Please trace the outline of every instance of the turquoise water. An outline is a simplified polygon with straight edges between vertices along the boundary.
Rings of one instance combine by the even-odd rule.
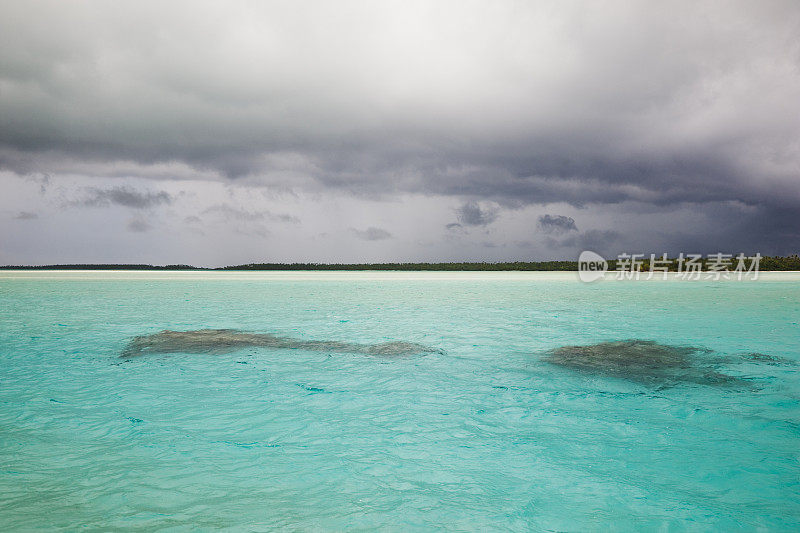
[[[22,529],[317,530],[365,529],[410,530],[756,530],[787,531],[800,529],[800,365],[800,294],[800,274],[765,275],[757,282],[606,281],[583,285],[570,273],[314,273],[0,272],[0,530]],[[562,368],[541,360],[543,351],[567,344],[587,344],[618,339],[642,339],[711,349],[721,372],[746,379],[747,388],[686,383],[661,386]],[[444,351],[402,357],[249,347],[226,354],[152,354],[128,360],[118,357],[132,337],[159,331],[228,328],[306,339],[368,344],[397,341],[418,343]],[[750,351],[791,360],[769,365],[738,357]]]

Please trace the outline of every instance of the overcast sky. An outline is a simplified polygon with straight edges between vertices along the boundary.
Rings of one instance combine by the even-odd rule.
[[[87,262],[185,263],[214,266],[250,262],[322,261],[331,262],[573,259],[585,248],[604,254],[666,252],[787,254],[800,252],[800,2],[566,2],[375,2],[101,2],[25,1],[0,1],[0,264]]]

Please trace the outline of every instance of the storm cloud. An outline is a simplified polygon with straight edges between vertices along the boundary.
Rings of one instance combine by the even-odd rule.
[[[164,204],[170,204],[173,199],[166,191],[139,191],[126,187],[118,186],[104,189],[96,188],[89,188],[86,195],[82,198],[71,202],[71,205],[90,207],[104,207],[112,205],[117,205],[137,209],[145,209]]]
[[[137,233],[141,233],[149,231],[152,227],[147,221],[140,217],[135,217],[128,222],[127,227],[128,231]]]
[[[384,229],[375,227],[369,227],[364,230],[359,230],[354,228],[350,230],[357,238],[368,241],[374,241],[383,240],[387,239],[392,238],[392,234]]]
[[[554,234],[559,235],[571,231],[578,231],[574,218],[562,215],[552,215],[546,214],[538,217],[538,226],[541,231],[548,234]]]
[[[232,206],[228,204],[214,204],[202,211],[203,215],[217,215],[230,220],[236,220],[246,222],[265,220],[292,223],[299,223],[300,221],[297,217],[287,214],[278,214],[263,210],[261,211],[250,211]],[[193,217],[198,220],[197,217]]]
[[[61,3],[56,1],[5,3],[0,8],[0,170],[32,181],[44,197],[68,179],[97,181],[75,207],[117,206],[132,209],[183,208],[168,183],[201,197],[217,183],[230,189],[274,191],[302,200],[291,214],[266,215],[258,192],[249,192],[245,209],[218,198],[175,215],[242,224],[258,220],[293,222],[298,228],[322,211],[315,204],[333,198],[394,202],[411,198],[434,199],[445,220],[430,219],[454,243],[473,243],[454,256],[480,252],[480,241],[470,240],[469,229],[493,227],[528,213],[518,226],[541,229],[540,242],[558,252],[587,236],[612,231],[621,247],[643,242],[673,249],[691,247],[711,252],[723,245],[763,253],[789,253],[800,248],[800,109],[800,5],[793,1],[636,3],[630,2],[477,2],[355,2],[243,3],[171,2]],[[387,215],[385,220],[343,219],[338,236],[370,224],[412,244],[435,238],[414,213]],[[557,209],[568,219],[581,209],[581,228],[539,218]],[[671,228],[651,226],[643,213],[663,214]],[[675,213],[707,213],[704,223]],[[48,215],[32,198],[25,208]],[[271,213],[282,213],[281,201],[270,204]],[[552,240],[563,229],[572,238]],[[334,205],[330,217],[345,217]]]
[[[565,248],[595,251],[604,254],[608,254],[609,248],[620,236],[616,231],[608,230],[587,230],[589,231],[573,234],[560,238],[554,237],[548,238],[548,242],[552,248]]]
[[[496,208],[483,208],[475,202],[467,202],[462,205],[456,210],[459,221],[461,225],[472,226],[485,226],[495,221],[498,215]]]

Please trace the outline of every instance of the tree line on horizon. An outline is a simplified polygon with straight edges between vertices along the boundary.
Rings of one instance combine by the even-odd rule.
[[[224,271],[234,270],[247,271],[301,270],[346,271],[365,271],[369,270],[388,271],[578,271],[578,261],[551,261],[529,262],[515,261],[517,262],[451,262],[433,263],[411,262],[377,263],[257,263],[211,268],[180,264],[170,265],[128,264],[65,264],[43,265],[12,265],[0,266],[4,270],[47,270],[51,269],[64,270],[191,270]],[[795,254],[787,256],[762,256],[759,265],[760,271],[800,271],[800,256]],[[670,258],[667,267],[672,272],[678,271],[678,258]],[[643,260],[638,269],[644,272],[650,270],[649,261]],[[610,271],[617,270],[617,260],[608,261]],[[701,259],[702,270],[706,270],[709,260],[706,256]],[[736,267],[735,258],[729,270]]]

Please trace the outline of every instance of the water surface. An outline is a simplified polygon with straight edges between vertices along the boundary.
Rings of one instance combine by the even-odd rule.
[[[591,529],[798,530],[800,522],[800,366],[800,275],[764,273],[758,282],[606,281],[583,285],[570,273],[224,272],[5,272],[0,272],[0,529],[101,528],[218,530],[386,528],[392,530],[584,530]],[[657,381],[555,364],[546,357],[554,349],[632,339],[693,348],[691,364],[736,378],[734,386],[685,380]],[[165,331],[190,331],[226,329],[299,341],[291,347],[252,346],[202,353],[148,353],[139,357],[120,357],[133,338]],[[385,358],[365,350],[303,349],[303,342],[341,342],[344,346],[409,345],[431,347],[432,351]]]

